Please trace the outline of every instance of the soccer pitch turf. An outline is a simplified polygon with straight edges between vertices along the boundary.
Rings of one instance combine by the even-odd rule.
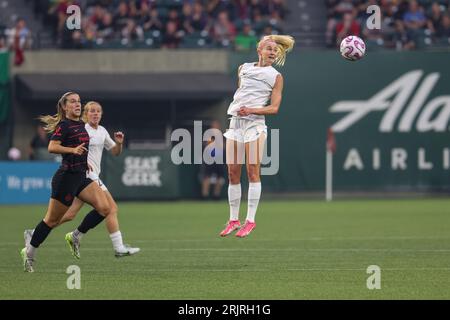
[[[64,234],[76,227],[89,209],[86,205],[75,221],[64,224],[53,231],[37,252],[34,274],[23,273],[19,251],[23,246],[23,230],[34,227],[44,214],[47,206],[0,206],[1,217],[0,232],[0,299],[212,299],[216,300],[260,299],[450,299],[450,199],[366,200],[326,202],[320,201],[266,201],[262,200],[257,215],[257,227],[248,238],[240,239],[233,235],[226,238],[218,236],[228,217],[228,205],[226,201],[214,202],[173,202],[119,203],[120,226],[125,242],[141,248],[141,252],[133,257],[115,258],[104,224],[91,231],[82,239],[81,260],[76,260],[72,257],[64,240]],[[71,265],[78,265],[81,271],[81,290],[68,290],[66,283],[69,276],[65,269]],[[366,285],[369,265],[378,265],[381,269],[381,289],[369,290]],[[245,213],[246,201],[241,202],[241,211]],[[241,222],[246,215],[241,214]]]

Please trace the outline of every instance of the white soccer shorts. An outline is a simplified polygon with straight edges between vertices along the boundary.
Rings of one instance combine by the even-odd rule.
[[[89,172],[87,175],[88,179],[89,178],[98,184],[103,191],[108,191],[107,187],[105,185],[101,180],[98,175],[94,174],[93,172]]]
[[[264,119],[253,120],[245,119],[237,117],[231,117],[229,129],[225,132],[224,136],[228,139],[234,140],[238,142],[245,143],[257,140],[263,133],[267,136],[267,127]]]

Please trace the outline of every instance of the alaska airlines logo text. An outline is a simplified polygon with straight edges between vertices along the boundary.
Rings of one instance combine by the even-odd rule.
[[[407,73],[396,80],[367,100],[355,101],[340,101],[335,103],[330,107],[330,111],[334,113],[341,112],[347,112],[349,113],[331,127],[334,132],[343,132],[373,111],[384,111],[384,115],[380,123],[379,128],[379,132],[391,132],[396,129],[399,132],[410,132],[414,125],[416,117],[415,128],[418,132],[444,132],[448,130],[448,124],[450,117],[450,96],[446,95],[436,97],[425,104],[427,98],[440,77],[440,73],[437,72],[427,75],[414,94],[414,90],[419,84],[420,80],[424,73],[422,70],[415,70]],[[411,96],[413,96],[406,108],[404,108]],[[397,127],[396,124],[398,119],[400,120]]]

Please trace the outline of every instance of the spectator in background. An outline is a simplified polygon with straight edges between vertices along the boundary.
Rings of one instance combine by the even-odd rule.
[[[199,1],[194,2],[193,13],[191,24],[195,31],[202,31],[206,29],[208,22],[208,16],[201,2]]]
[[[197,1],[192,5],[186,2],[183,8],[183,28],[187,33],[191,34],[197,32],[202,32],[207,28],[208,24],[208,16],[201,2]]]
[[[442,20],[443,15],[441,11],[440,6],[437,2],[434,2],[431,7],[431,11],[428,17],[427,26],[427,27],[430,31],[432,35],[436,35],[437,31],[440,27]]]
[[[207,1],[206,2],[206,9],[210,17],[214,19],[218,19],[218,18],[221,13],[221,12],[226,11],[231,12],[232,6],[232,5],[229,1],[215,0],[209,0]]]
[[[121,30],[121,38],[126,40],[129,41],[143,38],[143,32],[141,28],[137,26],[135,21],[132,19],[128,19],[127,22],[126,26]]]
[[[29,29],[27,28],[25,20],[21,18],[19,18],[16,23],[15,27],[7,31],[9,37],[8,42],[9,46],[14,53],[14,65],[18,66],[22,65],[25,60],[24,54],[24,50],[30,48],[31,44],[31,34]]]
[[[122,1],[120,3],[116,13],[113,18],[113,24],[115,32],[116,32],[120,34],[127,26],[129,18],[128,7],[126,2]]]
[[[227,11],[221,11],[218,16],[217,20],[214,23],[211,29],[212,36],[215,42],[224,45],[234,40],[236,33],[236,29],[229,19]]]
[[[281,19],[284,19],[288,11],[287,9],[286,0],[274,0],[270,2],[269,9],[270,12],[277,12]]]
[[[255,33],[251,28],[251,24],[249,23],[245,23],[241,32],[236,36],[235,41],[235,47],[236,51],[248,51],[253,50],[256,46],[258,39],[255,35]]]
[[[167,22],[172,22],[176,25],[176,29],[179,30],[181,29],[182,25],[181,19],[180,18],[176,9],[171,9],[168,14],[168,17]]]
[[[249,20],[251,17],[251,8],[248,4],[249,1],[247,0],[234,0],[234,8],[235,6],[234,12],[235,10],[234,15],[236,19],[245,20]]]
[[[442,21],[436,33],[436,36],[440,38],[448,38],[450,42],[450,13],[443,15]]]
[[[163,29],[163,24],[160,19],[158,10],[155,8],[151,8],[147,5],[143,3],[142,5],[141,3],[141,16],[140,23],[139,23],[144,32],[157,30],[158,31],[162,31]]]
[[[282,32],[284,28],[283,29],[282,23],[283,25],[282,19],[279,12],[277,11],[273,11],[270,16],[269,23],[276,29],[278,33]]]
[[[8,50],[6,42],[6,37],[5,33],[6,29],[6,26],[0,23],[0,52],[3,52]]]
[[[327,16],[328,14],[328,19],[326,29],[326,45],[329,47],[335,47],[337,41],[336,36],[336,29],[337,25],[343,18],[346,13],[354,13],[356,9],[355,9],[353,4],[351,0],[328,0],[326,1],[328,9]]]
[[[350,35],[360,36],[360,32],[361,28],[360,24],[354,19],[354,15],[351,13],[345,13],[343,17],[343,20],[336,25],[336,41],[337,45],[340,45],[340,42],[346,37]]]
[[[218,162],[222,162],[221,164],[219,163],[207,164],[203,162],[200,172],[202,187],[202,198],[205,199],[209,198],[211,189],[211,185],[214,185],[213,194],[214,199],[219,200],[225,180],[225,169],[224,148],[224,144],[222,141],[222,148],[215,148],[211,150],[210,156]],[[211,123],[211,129],[216,129],[221,131],[221,127],[219,121],[215,120]],[[211,145],[215,140],[208,140],[204,145],[205,149],[209,145]]]
[[[409,39],[414,42],[414,48],[415,48],[420,36],[420,30],[423,30],[426,25],[427,21],[422,9],[418,4],[416,0],[411,0],[409,3],[409,7],[408,11],[404,14],[403,18],[403,22],[405,27],[405,30]]]
[[[56,36],[58,43],[61,43],[64,33],[65,26],[67,15],[67,8],[71,5],[79,5],[78,1],[68,0],[59,0],[54,2],[54,4],[49,8],[48,14],[52,24],[56,25]]]
[[[108,12],[103,15],[102,19],[98,24],[96,35],[96,38],[99,39],[105,40],[112,39],[114,35],[113,19],[112,15]]]
[[[54,160],[54,156],[48,152],[48,148],[49,138],[43,127],[39,124],[36,128],[36,134],[32,139],[30,143],[29,160]]]
[[[162,42],[162,48],[171,49],[179,48],[178,47],[181,40],[181,36],[178,30],[177,29],[177,24],[173,21],[168,21],[166,25],[166,31],[163,37]]]
[[[6,40],[3,34],[1,32],[0,35],[0,53],[3,52],[7,51]]]
[[[164,26],[162,22],[159,17],[159,13],[157,9],[156,8],[152,8],[147,16],[144,17],[143,24],[141,24],[142,27],[144,32],[151,31],[159,31],[161,32],[164,28]]]
[[[416,48],[416,44],[414,40],[411,36],[411,33],[406,30],[404,23],[400,20],[396,20],[395,24],[396,30],[394,37],[394,38],[396,45],[397,50],[412,50]]]
[[[262,37],[267,36],[274,34],[275,34],[275,33],[271,25],[266,25],[263,30],[262,33]]]
[[[416,0],[411,0],[409,4],[409,10],[404,14],[403,19],[404,22],[406,27],[411,30],[417,30],[423,28],[426,24],[426,18],[423,12],[423,11],[419,6]]]

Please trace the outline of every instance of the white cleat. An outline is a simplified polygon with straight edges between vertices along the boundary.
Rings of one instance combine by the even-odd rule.
[[[33,264],[34,260],[30,258],[27,257],[27,250],[28,249],[24,248],[20,251],[20,254],[22,259],[23,267],[25,272],[33,273],[34,271]]]
[[[27,229],[24,231],[24,235],[25,247],[28,247],[30,243],[31,239],[33,235],[34,230],[32,229]]]
[[[117,250],[115,250],[115,257],[119,258],[120,257],[128,256],[133,255],[139,252],[140,250],[140,248],[134,248],[128,245],[124,245],[123,247]]]

